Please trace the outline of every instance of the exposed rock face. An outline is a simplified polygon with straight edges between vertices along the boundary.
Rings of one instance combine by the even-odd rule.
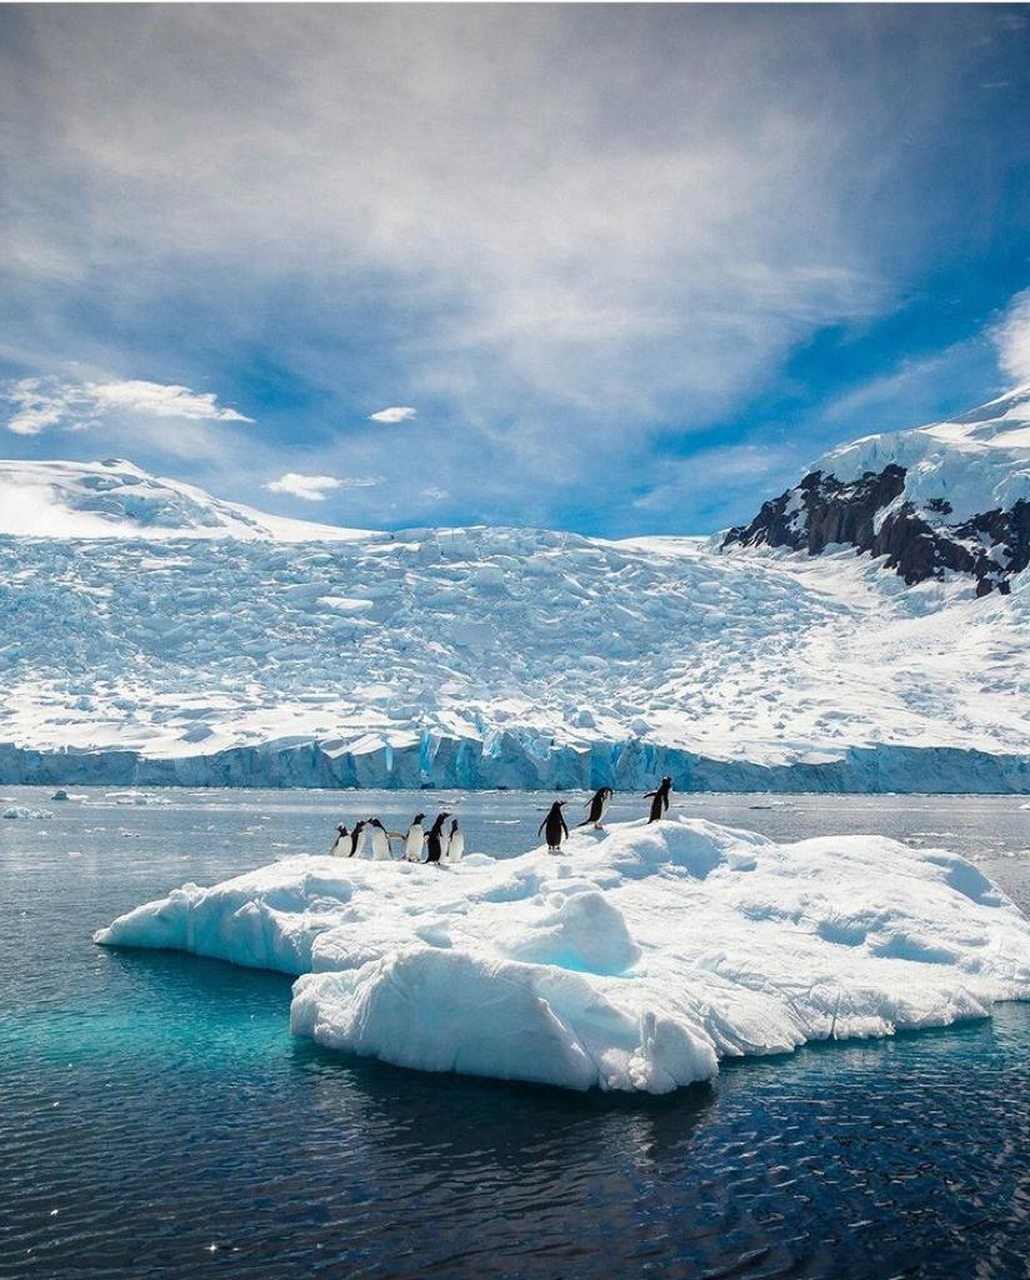
[[[857,551],[887,557],[886,566],[893,568],[911,585],[932,577],[942,578],[946,569],[969,574],[975,578],[977,596],[995,589],[1007,595],[1010,577],[1030,564],[1030,503],[1019,498],[1009,510],[996,509],[976,514],[958,523],[945,523],[952,509],[944,497],[931,499],[919,509],[905,498],[906,468],[892,462],[878,472],[867,471],[858,479],[845,483],[819,469],[810,473],[794,488],[765,503],[749,526],[729,529],[722,544],[783,546],[817,555],[831,544],[853,545]]]

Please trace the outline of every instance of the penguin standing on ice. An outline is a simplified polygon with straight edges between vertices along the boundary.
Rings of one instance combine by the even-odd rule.
[[[448,812],[440,812],[437,817],[427,837],[427,863],[440,864],[446,838],[443,833],[443,826],[446,819],[451,816]]]
[[[338,834],[331,849],[331,856],[343,857],[349,856],[351,839],[347,827],[343,824],[339,824],[337,828]]]
[[[447,860],[452,863],[459,862],[463,856],[465,844],[463,833],[459,829],[459,821],[455,818],[452,822],[447,847]]]
[[[369,823],[372,829],[371,835],[373,860],[390,860],[392,856],[389,837],[387,832],[378,818],[372,818]]]
[[[569,831],[561,811],[566,801],[555,801],[538,830],[538,839],[541,833],[545,834],[549,852],[559,853],[563,838],[568,838]]]
[[[669,809],[669,796],[672,786],[672,778],[666,775],[656,790],[646,793],[644,798],[652,798],[648,824],[660,820]]]
[[[587,826],[592,824],[595,830],[603,830],[603,818],[610,804],[613,794],[613,788],[604,785],[595,792],[589,804],[589,816],[578,826]]]
[[[364,829],[367,824],[363,821],[359,821],[352,830],[351,835],[350,849],[347,857],[354,857],[359,855],[365,840]]]
[[[410,862],[421,862],[425,833],[422,824],[425,814],[417,813],[414,817],[405,837],[404,850],[404,858]]]

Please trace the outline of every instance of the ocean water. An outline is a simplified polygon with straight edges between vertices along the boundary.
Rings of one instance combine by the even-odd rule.
[[[814,1046],[787,1056],[727,1064],[716,1082],[657,1099],[611,1097],[415,1073],[329,1053],[288,1035],[289,979],[172,954],[109,951],[91,944],[92,932],[121,912],[190,879],[207,884],[289,853],[327,851],[337,822],[377,813],[390,829],[403,829],[414,809],[458,806],[470,848],[510,854],[530,846],[550,797],[516,794],[158,791],[153,805],[94,789],[62,804],[40,789],[15,788],[0,798],[53,816],[0,821],[0,1278],[270,1277],[563,1277],[1028,1277],[1030,1272],[1030,1005],[1002,1005],[991,1020],[879,1042]],[[788,839],[831,832],[872,831],[970,856],[1030,911],[1030,813],[1013,797],[685,797],[681,810]],[[610,818],[637,816],[642,801],[619,798]]]

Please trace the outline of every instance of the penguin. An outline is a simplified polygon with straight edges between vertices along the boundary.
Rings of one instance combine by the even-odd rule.
[[[367,824],[363,821],[359,821],[352,830],[351,835],[350,852],[346,855],[349,857],[359,856],[365,842],[364,828]]]
[[[545,833],[549,852],[559,853],[563,837],[568,838],[569,832],[561,811],[566,801],[555,801],[538,830],[538,838],[541,833]]]
[[[447,812],[440,812],[437,817],[427,837],[428,852],[426,861],[435,864],[440,863],[445,841],[442,828],[445,821],[451,815]]]
[[[342,857],[349,856],[350,846],[350,834],[345,824],[338,824],[337,829],[338,834],[335,839],[330,852],[332,856]]]
[[[459,821],[455,818],[452,822],[447,847],[447,861],[454,863],[461,861],[463,856],[465,843],[463,834],[459,829]]]
[[[577,826],[583,827],[592,824],[595,830],[603,829],[603,818],[610,804],[613,794],[613,788],[604,785],[595,792],[589,804],[589,813],[587,818]]]
[[[404,856],[408,862],[421,862],[425,835],[422,823],[425,813],[416,813],[405,837]]]
[[[660,820],[669,809],[669,796],[672,786],[672,778],[666,775],[657,789],[651,792],[645,793],[644,798],[653,798],[648,821],[650,823]]]
[[[392,856],[389,835],[377,817],[368,821],[372,829],[371,837],[372,843],[372,855],[374,860],[390,860]]]

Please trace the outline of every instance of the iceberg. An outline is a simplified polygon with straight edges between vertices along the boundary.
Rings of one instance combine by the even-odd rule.
[[[540,847],[510,859],[472,852],[459,864],[439,866],[304,856],[287,858],[206,889],[190,883],[125,915],[94,935],[100,945],[173,949],[295,975],[290,1022],[292,1031],[330,1048],[407,1067],[587,1089],[661,1093],[715,1076],[721,1058],[786,1053],[810,1041],[891,1036],[897,1030],[947,1026],[961,1019],[986,1017],[995,1001],[1030,998],[1030,922],[973,864],[945,850],[913,849],[882,836],[839,836],[779,844],[753,832],[682,818],[574,832],[559,857]]]

